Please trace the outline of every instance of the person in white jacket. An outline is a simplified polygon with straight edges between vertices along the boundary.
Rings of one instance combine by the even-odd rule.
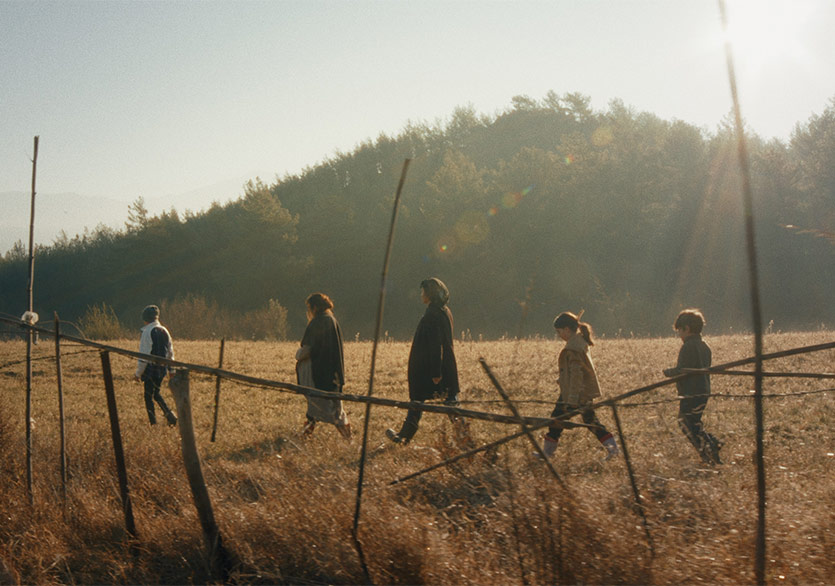
[[[155,400],[164,414],[169,425],[177,424],[177,419],[161,395],[160,391],[162,382],[168,370],[166,366],[139,359],[134,377],[136,381],[144,383],[144,398],[150,425],[156,425]],[[139,352],[169,359],[174,359],[172,338],[169,332],[159,321],[160,309],[155,305],[149,305],[142,310],[142,318],[145,324],[141,329]]]

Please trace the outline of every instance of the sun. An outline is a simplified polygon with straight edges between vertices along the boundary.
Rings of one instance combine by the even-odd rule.
[[[726,0],[727,12],[727,26],[724,37],[725,42],[730,42],[735,60],[739,69],[755,74],[772,65],[789,62],[798,63],[806,59],[803,44],[803,31],[813,14],[813,3],[779,0]]]

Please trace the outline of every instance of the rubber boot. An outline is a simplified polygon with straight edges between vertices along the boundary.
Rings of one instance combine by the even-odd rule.
[[[558,440],[550,437],[549,435],[544,435],[544,442],[542,447],[542,451],[545,455],[545,457],[550,459],[554,454],[556,450],[558,444]],[[542,455],[538,452],[534,452],[535,457],[542,459]]]
[[[619,448],[614,438],[610,434],[610,436],[602,441],[602,445],[607,449],[607,453],[603,461],[607,461],[618,456],[620,452]]]

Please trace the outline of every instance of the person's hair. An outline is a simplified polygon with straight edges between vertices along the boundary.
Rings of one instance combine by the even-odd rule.
[[[442,306],[447,304],[449,300],[449,291],[445,284],[439,279],[433,277],[423,280],[420,284],[421,289],[422,289],[431,302]]]
[[[141,315],[144,322],[150,323],[154,321],[159,318],[160,310],[158,306],[154,305],[147,305],[143,310]]]
[[[590,346],[594,345],[592,338],[592,328],[590,324],[580,321],[578,316],[570,312],[561,312],[556,318],[554,322],[554,328],[559,329],[567,327],[576,333],[578,329],[588,345]]]
[[[699,309],[691,308],[680,312],[677,317],[673,326],[673,329],[677,330],[688,326],[691,333],[698,334],[702,332],[705,322],[704,316]]]
[[[329,297],[323,293],[318,292],[310,295],[306,300],[306,305],[314,316],[322,313],[334,307],[333,303]]]

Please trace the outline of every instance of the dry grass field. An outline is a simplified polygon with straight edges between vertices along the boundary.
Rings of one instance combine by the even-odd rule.
[[[379,584],[737,584],[754,582],[756,479],[753,405],[749,397],[711,399],[705,417],[707,428],[725,441],[722,466],[706,469],[677,427],[673,387],[666,387],[629,400],[646,404],[619,410],[638,485],[643,496],[654,552],[649,547],[641,518],[637,513],[624,459],[603,463],[604,450],[583,428],[565,432],[553,463],[569,489],[567,493],[531,455],[531,446],[521,437],[488,456],[479,455],[391,487],[390,482],[457,453],[446,416],[427,413],[413,444],[403,447],[387,443],[383,430],[400,425],[404,412],[382,407],[372,408],[360,534],[372,580]],[[201,532],[183,464],[177,427],[148,426],[140,385],[133,382],[134,360],[111,355],[138,545],[128,548],[98,352],[68,344],[62,347],[69,480],[65,504],[60,491],[58,404],[53,341],[44,339],[34,350],[33,421],[34,505],[30,507],[25,475],[25,342],[0,342],[0,583],[209,583]],[[216,443],[211,440],[215,379],[192,373],[191,398],[203,468],[222,537],[236,561],[229,583],[361,583],[365,579],[350,537],[361,439],[346,442],[332,426],[320,426],[309,441],[301,437],[306,401],[297,395],[223,381]],[[767,473],[767,582],[790,584],[832,584],[835,576],[835,403],[832,391],[765,400],[765,450]],[[556,340],[457,342],[464,408],[508,413],[477,362],[483,356],[525,415],[548,416],[555,398]],[[672,336],[662,339],[600,339],[592,350],[606,397],[659,380],[661,369],[674,364],[680,342]],[[227,342],[223,367],[244,374],[293,382],[295,343]],[[374,395],[405,400],[408,344],[387,342],[379,347]],[[371,343],[346,343],[347,393],[366,394],[370,364]],[[835,350],[767,362],[767,371],[833,372]],[[750,336],[706,336],[717,364],[749,356],[754,348]],[[217,366],[219,342],[174,342],[178,361]],[[834,340],[833,332],[768,334],[766,352]],[[765,380],[766,395],[833,388],[833,381],[782,378]],[[747,395],[753,383],[750,377],[713,375],[715,394]],[[480,444],[519,430],[514,426],[474,421],[471,430]],[[345,403],[356,433],[362,431],[364,405]],[[134,350],[138,340],[116,340],[110,344]],[[603,409],[600,419],[614,431],[611,410]]]

